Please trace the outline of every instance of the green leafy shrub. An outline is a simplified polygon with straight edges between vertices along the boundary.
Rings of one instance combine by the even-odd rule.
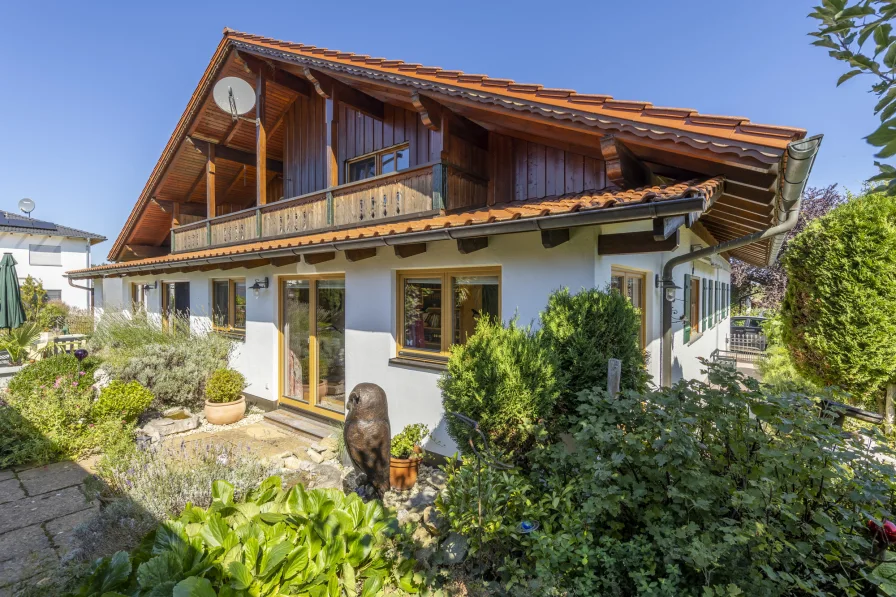
[[[123,551],[100,561],[74,596],[97,596],[111,592],[139,596],[168,594],[203,597],[249,595],[356,595],[374,597],[386,586],[396,586],[407,592],[417,593],[421,578],[413,573],[413,560],[397,563],[389,552],[398,522],[377,500],[364,504],[356,494],[346,496],[337,490],[315,490],[307,492],[299,484],[284,492],[279,477],[271,477],[247,495],[244,502],[234,501],[234,487],[223,481],[215,481],[212,490],[213,501],[208,510],[190,505],[178,519],[164,523],[131,554]]]
[[[481,472],[483,502],[480,511],[475,463],[469,459],[456,471],[449,470],[448,488],[437,503],[452,528],[470,538],[472,549],[494,577],[511,587],[533,578],[574,595],[853,595],[874,593],[865,576],[873,566],[866,520],[889,518],[895,470],[879,458],[894,455],[878,434],[875,454],[858,438],[844,435],[819,415],[815,401],[799,393],[763,394],[757,382],[714,368],[709,375],[714,385],[691,383],[647,393],[626,392],[611,398],[602,388],[580,392],[571,447],[561,443],[532,453],[530,471],[496,471],[486,466]]]
[[[0,348],[8,352],[13,363],[21,363],[28,359],[31,353],[32,346],[40,337],[41,329],[35,322],[26,322],[18,328],[5,331],[0,338]]]
[[[783,258],[789,280],[782,308],[783,336],[798,371],[810,381],[821,386],[837,385],[871,406],[886,383],[896,380],[896,232],[896,200],[883,194],[869,194],[851,200],[810,224],[808,228],[791,241]]]
[[[549,351],[558,358],[557,377],[562,389],[557,414],[575,411],[575,395],[582,390],[606,385],[607,367],[609,358],[617,358],[622,362],[621,389],[642,390],[646,388],[648,377],[645,365],[645,354],[638,343],[641,334],[639,313],[621,293],[610,290],[588,289],[573,295],[566,289],[552,293],[545,311],[540,315],[541,325],[540,332]]]
[[[95,416],[102,417],[116,417],[132,423],[149,407],[153,400],[153,394],[138,382],[123,382],[119,380],[113,380],[109,385],[102,389],[96,403],[93,408]]]
[[[522,456],[533,444],[536,434],[531,425],[551,413],[560,390],[556,375],[557,364],[554,356],[528,327],[519,327],[514,320],[506,327],[491,318],[481,318],[476,326],[475,332],[465,344],[452,346],[446,372],[439,380],[445,410],[449,413],[459,412],[476,420],[498,450]],[[447,431],[462,449],[470,436],[471,430],[452,416],[447,416]]]
[[[767,339],[767,348],[765,353],[758,363],[758,369],[761,375],[763,384],[770,386],[774,391],[782,391],[790,389],[812,394],[816,394],[820,391],[818,387],[807,380],[796,370],[789,350],[783,341],[782,332],[783,324],[779,315],[767,320],[762,327]]]
[[[59,377],[76,375],[84,371],[84,376],[78,375],[89,382],[80,386],[83,391],[91,391],[89,385],[92,381],[94,372],[99,364],[96,358],[89,357],[80,362],[72,354],[63,354],[44,358],[26,366],[12,377],[7,388],[10,393],[20,395],[26,394],[36,387],[53,385]]]
[[[52,442],[33,427],[31,423],[26,419],[14,408],[3,404],[0,408],[0,470],[12,466],[27,463],[43,463],[52,461],[56,456],[56,450]]]
[[[415,455],[414,447],[419,446],[428,433],[428,427],[424,424],[412,424],[406,426],[401,432],[391,439],[391,456],[395,458],[404,459],[410,458]]]
[[[246,381],[243,375],[235,370],[222,368],[217,370],[210,376],[205,389],[206,398],[209,402],[216,403],[226,403],[238,400],[241,392],[246,386]]]

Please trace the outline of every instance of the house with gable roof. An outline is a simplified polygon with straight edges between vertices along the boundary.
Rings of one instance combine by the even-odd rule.
[[[110,264],[68,271],[70,280],[93,282],[97,314],[140,307],[165,326],[179,312],[199,329],[211,326],[239,340],[232,364],[248,378],[247,394],[271,408],[270,418],[310,433],[344,418],[346,392],[359,382],[374,382],[386,390],[394,430],[418,421],[436,429],[432,449],[449,455],[455,448],[444,432],[444,415],[437,383],[451,346],[465,341],[482,315],[536,322],[552,290],[609,287],[625,294],[641,312],[640,338],[655,384],[703,376],[700,359],[726,348],[731,258],[762,266],[775,260],[783,234],[796,223],[801,196],[821,140],[803,130],[625,100],[277,40],[227,29],[109,254]],[[249,111],[241,114],[215,102],[214,90],[247,86],[255,93]]]

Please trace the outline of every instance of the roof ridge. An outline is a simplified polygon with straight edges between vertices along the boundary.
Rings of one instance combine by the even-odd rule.
[[[706,114],[693,109],[654,106],[651,102],[619,99],[604,94],[582,94],[570,89],[546,88],[539,84],[519,83],[511,79],[498,78],[477,74],[468,74],[459,70],[448,70],[438,67],[381,58],[372,58],[368,55],[341,51],[302,44],[235,30],[225,27],[223,34],[225,38],[238,38],[252,42],[258,42],[298,52],[306,52],[326,59],[362,63],[361,66],[378,70],[397,70],[407,74],[414,74],[455,81],[461,84],[478,85],[485,87],[500,88],[517,95],[529,95],[547,100],[562,101],[572,104],[599,106],[603,111],[636,112],[647,118],[684,120],[686,124],[709,127],[725,128],[742,133],[778,138],[798,139],[806,135],[806,129],[759,123],[754,123],[747,117]]]

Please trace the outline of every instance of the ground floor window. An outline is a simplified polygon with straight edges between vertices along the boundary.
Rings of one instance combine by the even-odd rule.
[[[643,351],[646,345],[646,336],[645,279],[645,274],[620,268],[613,267],[611,271],[611,288],[614,290],[623,294],[639,312],[640,317],[639,338],[640,345]]]
[[[686,273],[684,283],[684,307],[685,311],[684,316],[684,342],[690,342],[692,334],[696,336],[701,330],[701,306],[705,302],[704,281],[698,278]],[[702,309],[705,313],[705,304]]]
[[[189,282],[162,282],[162,302],[161,306],[163,329],[174,332],[189,332],[190,310]]]
[[[239,279],[213,280],[212,285],[212,300],[213,326],[215,330],[239,338],[245,338],[246,320],[246,282],[244,278]]]
[[[285,403],[333,418],[343,418],[345,410],[345,282],[342,276],[318,276],[280,279],[280,326],[282,338],[281,361],[282,380],[281,395]]]
[[[477,323],[483,317],[500,318],[500,270],[495,268],[416,271],[399,272],[398,281],[398,356],[444,362],[452,344],[462,344],[473,334]]]

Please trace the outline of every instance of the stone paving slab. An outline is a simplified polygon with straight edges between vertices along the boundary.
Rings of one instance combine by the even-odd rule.
[[[44,550],[52,547],[48,536],[41,525],[37,524],[28,527],[4,534],[0,536],[0,562],[19,558],[23,554]],[[0,585],[4,584],[0,576]]]
[[[313,443],[307,439],[266,422],[261,422],[242,427],[224,430],[219,432],[211,431],[205,431],[183,436],[174,436],[163,441],[164,445],[175,447],[182,443],[189,444],[198,443],[202,445],[206,444],[236,446],[246,446],[261,458],[270,458],[288,451],[301,454]]]
[[[10,470],[6,469],[8,470],[0,470],[0,481],[4,481],[15,478],[15,474],[14,471]]]
[[[30,497],[81,484],[90,473],[77,462],[58,462],[48,465],[31,469],[18,473],[18,477]]]
[[[26,496],[26,495],[19,482],[17,479],[13,478],[5,481],[0,481],[0,504],[3,504],[20,499]]]
[[[29,553],[20,558],[0,562],[0,585],[4,586],[13,585],[21,581],[32,577],[54,566],[58,563],[58,558],[55,550],[51,548],[47,548],[39,551]]]
[[[41,523],[89,508],[91,504],[87,502],[79,487],[69,487],[56,492],[46,493],[38,496],[26,498],[6,504],[0,510],[0,534]]]

